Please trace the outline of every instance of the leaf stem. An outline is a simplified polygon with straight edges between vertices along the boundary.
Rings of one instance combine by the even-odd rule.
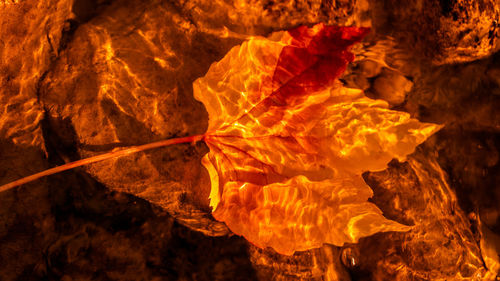
[[[78,167],[105,160],[128,155],[138,152],[152,149],[176,144],[187,143],[194,143],[204,139],[205,135],[196,135],[194,136],[175,138],[155,142],[142,145],[125,148],[118,150],[83,159],[57,166],[43,171],[0,186],[0,193],[16,187],[33,181],[40,178]]]

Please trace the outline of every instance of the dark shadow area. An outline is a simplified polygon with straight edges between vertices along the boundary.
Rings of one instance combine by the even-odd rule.
[[[110,191],[87,174],[78,169],[57,174],[0,194],[0,239],[2,247],[0,249],[0,280],[63,280],[69,277],[80,280],[256,280],[247,250],[247,243],[242,237],[209,237],[178,224],[169,214],[146,201],[124,193]],[[3,156],[15,157],[16,151],[23,150],[24,164],[20,162],[15,164],[28,165],[29,149],[19,148],[7,142],[0,142],[0,150],[13,152]],[[0,168],[0,175],[9,177],[9,171],[13,169],[3,159]],[[31,164],[46,161],[39,151],[33,150]],[[54,151],[71,151],[66,147],[52,147]]]

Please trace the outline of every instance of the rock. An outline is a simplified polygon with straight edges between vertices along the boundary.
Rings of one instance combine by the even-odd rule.
[[[484,208],[480,210],[480,214],[481,220],[486,226],[491,227],[495,226],[497,223],[500,217],[500,208]]]
[[[370,237],[353,246],[354,252],[371,253],[367,255],[359,254],[357,262],[357,272],[371,272],[369,280],[411,280],[423,275],[429,280],[434,280],[442,278],[450,280],[459,280],[463,278],[474,278],[487,275],[487,269],[482,266],[481,252],[470,226],[466,213],[458,208],[459,204],[453,192],[446,182],[441,181],[437,175],[444,175],[444,171],[439,166],[435,157],[428,154],[425,149],[418,148],[413,155],[408,157],[408,161],[401,163],[393,161],[385,171],[365,174],[364,179],[373,189],[375,194],[372,200],[379,205],[386,216],[401,221],[414,227],[411,231],[404,233],[395,233]],[[394,181],[394,177],[402,177],[404,181]],[[443,248],[436,245],[448,245]],[[439,262],[439,267],[432,266]],[[376,268],[372,267],[377,264]]]
[[[0,111],[0,138],[10,140],[18,144],[37,147],[44,151],[42,132],[39,125],[43,117],[43,109],[37,99],[39,84],[49,69],[52,61],[57,54],[60,45],[66,32],[62,32],[67,22],[72,20],[71,5],[67,0],[48,1],[0,1],[0,104],[7,106]]]
[[[275,280],[279,281],[296,280],[305,280],[346,281],[350,281],[351,278],[348,272],[341,262],[342,248],[326,244],[320,248],[302,252],[297,252],[291,256],[285,256],[278,254],[269,248],[265,249],[261,249],[251,245],[249,251],[252,262],[259,280]]]
[[[372,12],[373,26],[377,33],[391,34],[400,45],[404,45],[406,49],[410,49],[420,59],[428,60],[437,65],[451,63],[468,62],[484,58],[497,52],[500,48],[498,20],[500,16],[499,2],[495,0],[454,0],[442,1],[436,0],[406,1],[391,0],[387,1],[373,1]]]
[[[375,80],[373,86],[373,91],[376,97],[387,101],[392,106],[396,106],[402,104],[405,100],[406,94],[413,88],[413,83],[407,79],[402,75],[396,71],[384,67],[381,73]]]
[[[361,61],[358,63],[359,71],[360,74],[367,78],[371,78],[376,76],[380,73],[382,69],[382,65],[381,64],[375,61],[368,59]]]
[[[207,36],[179,14],[172,4],[156,2],[134,2],[128,5],[118,2],[102,7],[95,17],[80,25],[43,81],[40,85],[40,99],[47,111],[47,115],[54,120],[67,120],[69,125],[53,132],[61,140],[72,134],[76,144],[74,148],[82,158],[93,156],[118,147],[142,144],[166,138],[200,134],[205,131],[207,116],[201,104],[195,101],[192,95],[192,81],[205,73],[212,62],[223,56],[240,39]],[[107,187],[114,190],[131,193],[163,207],[184,224],[213,235],[224,235],[228,233],[224,224],[215,221],[209,216],[208,197],[210,186],[207,172],[201,165],[201,158],[208,149],[201,144],[197,146],[180,145],[110,160],[85,167],[88,171]],[[140,10],[144,12],[130,16],[131,10]]]
[[[345,81],[345,86],[350,88],[354,88],[358,89],[367,90],[371,85],[366,77],[362,76],[363,75],[353,73],[348,75],[344,77],[342,77],[342,80]]]
[[[380,233],[344,250],[327,245],[322,248],[286,256],[255,248],[239,236],[228,236],[227,227],[212,219],[208,205],[209,178],[199,161],[208,149],[203,145],[181,145],[138,154],[55,175],[0,195],[0,280],[74,279],[131,280],[266,280],[273,278],[287,280],[397,280],[431,279],[453,280],[457,273],[470,278],[486,278],[476,226],[463,215],[485,207],[485,224],[494,232],[499,233],[498,153],[500,114],[498,56],[489,57],[499,49],[498,4],[496,0],[351,1],[339,0],[257,1],[187,0],[182,1],[82,0],[0,0],[0,177],[3,183],[70,161],[107,152],[119,147],[140,144],[167,138],[203,133],[207,125],[207,115],[203,107],[192,98],[192,82],[205,74],[210,65],[223,57],[230,48],[251,35],[267,36],[274,31],[321,22],[340,25],[372,26],[372,31],[363,44],[355,46],[358,68],[349,70],[344,79],[354,87],[366,89],[395,106],[405,102],[401,108],[423,121],[455,126],[454,133],[446,133],[423,144],[408,163],[393,163],[387,170],[368,174],[365,178],[374,190],[373,200],[388,217],[416,227],[406,234]],[[436,152],[440,157],[439,165],[430,160]],[[497,253],[484,246],[491,258]]]

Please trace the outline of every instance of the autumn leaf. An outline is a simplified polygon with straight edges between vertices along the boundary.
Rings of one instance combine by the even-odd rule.
[[[386,101],[368,99],[361,91],[342,87],[337,79],[354,57],[349,48],[364,37],[369,29],[352,27],[332,27],[319,24],[311,28],[303,27],[274,35],[270,38],[255,37],[234,48],[220,61],[212,65],[205,77],[198,79],[193,85],[195,98],[204,104],[209,114],[209,128],[203,139],[211,150],[202,160],[210,175],[212,184],[210,197],[214,218],[226,223],[231,230],[259,247],[270,247],[283,254],[319,247],[324,243],[339,245],[356,242],[361,238],[383,231],[408,231],[409,227],[384,218],[380,209],[366,200],[374,193],[361,177],[362,172],[385,169],[388,162],[394,158],[401,160],[414,151],[415,147],[441,127],[434,124],[422,123],[403,112],[389,110]]]
[[[211,151],[201,160],[211,177],[210,203],[214,218],[225,223],[231,230],[259,247],[271,247],[283,255],[318,247],[325,243],[339,245],[357,242],[360,238],[384,231],[408,231],[410,227],[384,218],[380,209],[367,200],[374,194],[361,175],[364,171],[384,170],[388,162],[395,157],[401,161],[428,137],[442,127],[438,125],[423,123],[411,118],[408,113],[390,110],[387,101],[368,99],[362,91],[343,87],[337,79],[354,57],[349,48],[365,36],[369,29],[352,27],[333,27],[319,24],[311,28],[301,27],[285,32],[275,33],[269,38],[255,37],[234,48],[220,61],[212,65],[206,75],[193,83],[194,96],[204,104],[209,114],[209,126],[206,134],[165,140],[114,151],[69,163],[40,172],[0,186],[1,192],[52,174],[77,167],[146,150],[180,143],[205,141]]]

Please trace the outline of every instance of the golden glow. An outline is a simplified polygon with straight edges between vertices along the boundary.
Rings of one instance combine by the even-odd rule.
[[[7,5],[12,4],[17,4],[22,0],[1,0],[0,3],[1,4]]]
[[[404,192],[406,199],[400,200],[393,200],[391,204],[401,216],[415,222],[415,226],[402,239],[402,245],[389,245],[387,252],[397,251],[396,248],[401,247],[408,258],[380,261],[383,268],[387,270],[381,276],[395,276],[390,280],[408,280],[408,276],[412,276],[417,279],[436,280],[491,280],[492,274],[485,272],[481,255],[474,239],[469,220],[465,214],[459,209],[457,199],[452,189],[447,182],[447,177],[432,154],[419,153],[408,157],[407,165],[403,164],[403,168],[396,173],[387,171],[371,174],[370,178],[376,181],[388,192],[397,196]],[[463,276],[463,272],[467,272],[467,276]],[[379,281],[384,278],[378,276]],[[435,266],[438,262],[439,266]]]
[[[361,177],[361,172],[385,169],[388,162],[394,158],[402,160],[430,135],[440,129],[438,125],[418,122],[407,113],[390,110],[386,101],[368,99],[360,90],[344,88],[334,83],[325,89],[288,100],[286,106],[265,104],[268,97],[281,86],[272,82],[280,53],[292,38],[284,32],[279,42],[256,37],[231,50],[222,60],[212,65],[205,77],[199,79],[193,84],[195,98],[203,102],[209,114],[209,127],[205,140],[211,151],[203,158],[203,164],[209,172],[212,182],[211,203],[214,218],[225,222],[234,233],[241,235],[259,247],[271,247],[281,254],[291,254],[296,251],[320,247],[324,243],[339,245],[357,242],[359,238],[386,231],[406,231],[411,228],[386,219],[376,205],[367,201],[373,194]],[[320,25],[309,30],[313,34],[318,33]]]

